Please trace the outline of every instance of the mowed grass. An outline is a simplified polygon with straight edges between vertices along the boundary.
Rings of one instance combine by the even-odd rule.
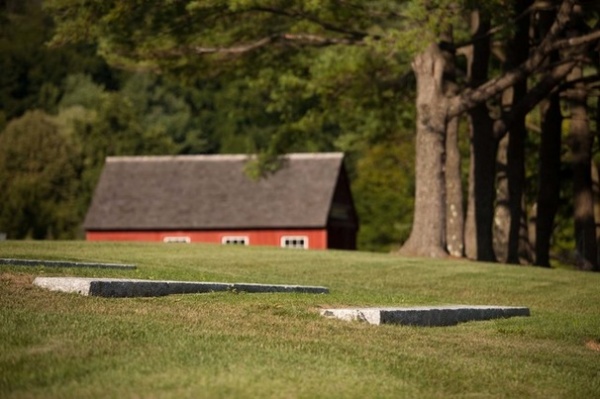
[[[352,252],[286,250],[271,248],[162,244],[59,242],[7,242],[0,242],[0,257],[132,263],[139,267],[132,270],[0,266],[0,397],[5,398],[338,398],[408,398],[483,397],[600,398],[600,274],[457,261],[403,258],[398,256]],[[154,298],[101,298],[46,291],[30,284],[35,276],[94,276],[203,281],[320,285],[330,287],[329,295],[220,293],[170,296]],[[529,306],[531,317],[465,323],[457,326],[428,328],[385,325],[379,326],[322,318],[317,311],[322,307],[424,305],[429,304],[460,304]]]

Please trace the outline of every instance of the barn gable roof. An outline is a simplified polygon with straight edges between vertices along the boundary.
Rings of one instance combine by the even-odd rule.
[[[283,166],[278,172],[260,180],[252,180],[243,170],[250,157],[243,155],[142,156],[122,157],[108,157],[96,188],[95,193],[84,223],[85,230],[218,229],[278,228],[320,228],[326,226],[337,182],[343,170],[343,153],[323,153],[319,154],[290,154],[283,157]]]

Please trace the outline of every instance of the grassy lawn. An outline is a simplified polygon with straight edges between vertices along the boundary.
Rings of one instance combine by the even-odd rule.
[[[136,270],[24,267],[0,266],[0,398],[186,398],[298,398],[388,398],[485,397],[600,398],[600,275],[572,271],[471,263],[464,261],[410,259],[388,255],[327,251],[303,251],[247,247],[229,247],[200,245],[63,242],[0,242],[0,257],[138,264]],[[203,281],[318,285],[330,287],[330,295],[220,293],[120,299],[89,297],[46,291],[30,284],[35,276],[92,276]],[[317,313],[321,307],[423,305],[427,304],[457,304],[529,306],[532,316],[431,328],[365,324],[323,318]]]

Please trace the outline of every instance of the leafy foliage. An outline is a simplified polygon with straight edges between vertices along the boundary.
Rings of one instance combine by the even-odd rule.
[[[25,0],[21,2],[8,2],[7,6],[0,6],[0,69],[4,71],[0,75],[0,130],[2,130],[5,122],[20,116],[28,110],[35,109],[42,109],[50,112],[54,111],[61,94],[61,84],[68,74],[86,71],[96,77],[104,80],[109,84],[113,83],[111,73],[105,62],[95,54],[95,47],[80,44],[70,45],[57,49],[48,49],[45,44],[52,34],[52,21],[48,15],[40,10],[38,2]]]
[[[32,111],[17,119],[10,122],[5,130],[0,136],[0,204],[0,230],[7,232],[10,237],[19,238],[73,238],[81,216],[75,205],[78,189],[77,183],[80,164],[75,151],[73,142],[62,134],[55,120],[50,116],[40,111]]]
[[[414,189],[413,162],[414,154],[412,142],[379,144],[373,147],[357,162],[356,171],[356,178],[352,187],[355,197],[356,206],[361,225],[358,237],[358,246],[364,250],[381,251],[390,251],[406,240],[410,231],[412,219],[413,205],[412,201]]]
[[[172,137],[168,135],[167,128],[171,126],[167,121],[163,126],[143,117],[152,118],[158,111],[153,114],[149,102],[142,101],[148,93],[147,91],[130,89],[131,97],[126,94],[107,92],[84,76],[73,76],[69,86],[73,90],[64,94],[60,115],[63,121],[62,127],[67,131],[75,144],[83,167],[80,181],[82,192],[79,198],[79,208],[82,213],[86,210],[106,157],[116,155],[174,154],[177,148]],[[85,108],[93,104],[92,109]]]

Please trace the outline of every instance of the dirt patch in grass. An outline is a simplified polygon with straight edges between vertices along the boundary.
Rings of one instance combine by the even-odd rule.
[[[0,272],[0,307],[10,308],[14,307],[17,303],[24,303],[30,300],[36,304],[32,306],[55,306],[52,302],[48,300],[49,293],[33,285],[34,275],[16,272],[6,272]]]
[[[600,342],[597,340],[591,339],[593,340],[588,340],[585,345],[587,348],[591,350],[596,352],[600,352]]]
[[[5,272],[0,274],[0,284],[5,285],[10,285],[18,289],[31,288],[34,276],[25,274],[16,274]]]

